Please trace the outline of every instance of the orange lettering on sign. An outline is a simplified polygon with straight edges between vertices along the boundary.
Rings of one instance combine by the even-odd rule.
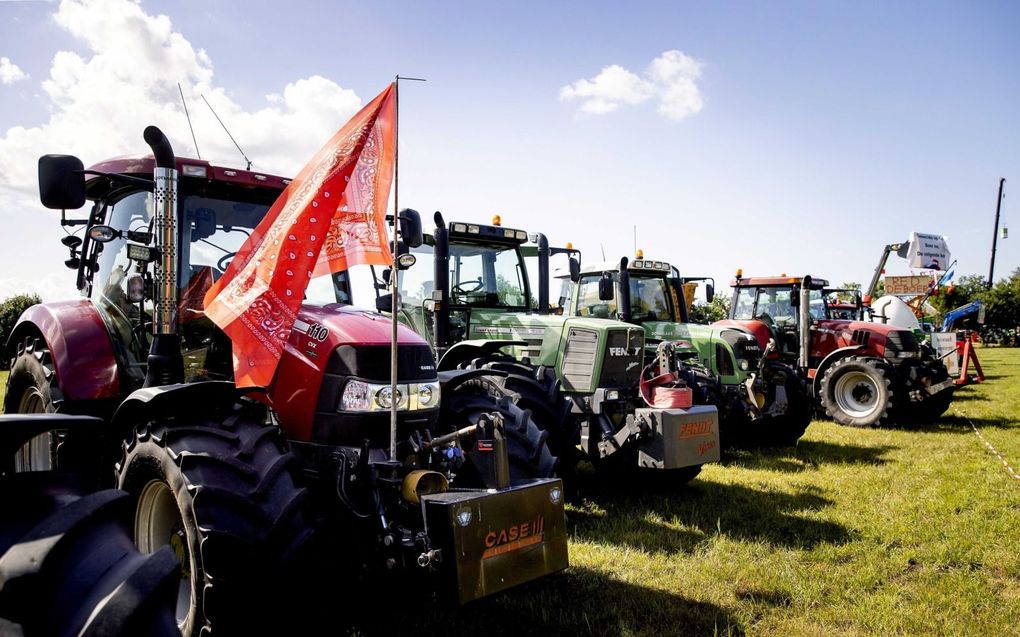
[[[482,559],[505,553],[541,542],[544,535],[544,517],[538,517],[533,521],[525,522],[487,533],[484,541],[487,548],[483,553]]]
[[[707,435],[711,435],[715,421],[710,420],[684,423],[679,427],[678,438],[687,438]]]
[[[704,455],[708,451],[712,449],[716,446],[716,443],[713,439],[713,441],[701,443],[698,449],[699,451],[699,455]]]

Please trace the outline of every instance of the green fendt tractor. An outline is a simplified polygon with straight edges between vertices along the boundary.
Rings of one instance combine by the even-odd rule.
[[[799,439],[810,422],[812,409],[795,369],[766,357],[754,336],[746,330],[689,323],[685,292],[693,293],[686,284],[706,278],[682,278],[677,269],[666,262],[640,258],[630,261],[625,257],[617,262],[585,264],[575,281],[565,274],[559,276],[563,281],[564,314],[569,316],[610,318],[641,326],[644,332],[646,362],[654,359],[659,342],[678,342],[676,354],[704,366],[720,382],[720,395],[716,401],[720,409],[723,445],[791,445]],[[609,280],[617,290],[612,299],[604,300],[600,290]],[[706,283],[706,298],[711,302],[715,286]]]
[[[402,320],[427,338],[436,350],[440,370],[481,368],[504,373],[504,387],[520,397],[518,404],[530,409],[536,422],[550,433],[549,446],[561,460],[561,471],[569,474],[579,451],[595,463],[668,470],[672,481],[685,482],[696,476],[703,464],[720,460],[717,407],[703,404],[686,409],[652,409],[640,396],[639,385],[644,367],[645,331],[628,323],[592,317],[567,316],[549,310],[549,245],[544,235],[493,225],[455,222],[446,224],[437,212],[435,230],[420,247],[410,250],[419,260],[432,263],[432,268],[417,266],[400,272],[400,309]],[[530,284],[525,255],[538,256],[539,283],[536,289]],[[378,308],[388,308],[392,298],[385,294],[377,298]],[[571,260],[574,273],[580,272],[577,260]]]

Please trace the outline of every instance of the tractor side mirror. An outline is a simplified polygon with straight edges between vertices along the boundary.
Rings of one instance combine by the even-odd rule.
[[[574,257],[569,257],[569,274],[571,282],[576,283],[580,280],[580,264],[578,260]]]
[[[797,288],[792,288],[790,296],[790,303],[791,307],[796,308],[800,305],[800,295],[799,293],[801,291]]]
[[[421,219],[419,213],[412,209],[403,209],[398,214],[398,220],[400,236],[406,246],[413,248],[421,246],[423,242],[423,235]]]
[[[376,310],[380,312],[392,312],[392,294],[388,293],[376,297]]]
[[[84,170],[83,163],[77,157],[65,155],[45,155],[39,158],[38,168],[40,200],[46,208],[64,210],[81,208],[86,200]]]
[[[710,283],[706,283],[705,291],[706,301],[708,303],[712,303],[714,296],[714,285]]]
[[[604,301],[609,301],[614,299],[614,282],[611,276],[607,273],[602,276],[599,281],[599,286],[598,290],[599,294],[599,300]]]

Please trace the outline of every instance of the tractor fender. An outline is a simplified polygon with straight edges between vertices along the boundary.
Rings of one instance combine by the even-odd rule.
[[[821,381],[827,371],[835,362],[848,356],[866,351],[866,347],[860,344],[856,345],[839,348],[829,353],[820,363],[812,380],[812,394],[818,396],[819,394]]]
[[[120,397],[121,387],[117,362],[109,332],[98,310],[90,299],[77,300],[38,304],[27,309],[16,324],[6,345],[5,352],[10,360],[17,356],[17,347],[26,338],[36,334],[44,340],[52,358],[58,385],[67,401],[87,401]]]
[[[206,413],[210,410],[225,405],[231,405],[244,396],[253,393],[252,388],[240,389],[231,381],[204,381],[191,383],[142,388],[131,393],[120,405],[113,416],[114,429],[119,432],[127,432],[139,423],[155,418],[178,417]]]
[[[462,341],[449,348],[444,354],[438,364],[437,371],[446,371],[456,369],[459,364],[463,362],[497,353],[503,348],[509,346],[526,347],[528,342],[520,340],[492,340],[477,339]]]

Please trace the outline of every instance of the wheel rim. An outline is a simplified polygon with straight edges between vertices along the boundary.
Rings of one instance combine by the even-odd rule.
[[[135,528],[135,541],[140,551],[151,554],[164,546],[170,546],[179,560],[181,567],[181,580],[179,584],[176,608],[176,618],[179,625],[183,624],[192,609],[191,558],[184,523],[181,514],[169,485],[160,480],[152,480],[146,484],[141,493],[136,511]]]
[[[836,403],[842,411],[855,418],[862,418],[872,415],[879,406],[879,389],[873,378],[864,372],[850,371],[839,378],[836,383],[834,391]]]
[[[25,445],[20,448],[15,460],[15,468],[16,472],[39,471],[53,470],[52,452],[53,436],[51,431],[31,438]],[[35,387],[30,387],[24,391],[18,403],[17,413],[26,414],[48,413],[46,401],[42,393]]]

